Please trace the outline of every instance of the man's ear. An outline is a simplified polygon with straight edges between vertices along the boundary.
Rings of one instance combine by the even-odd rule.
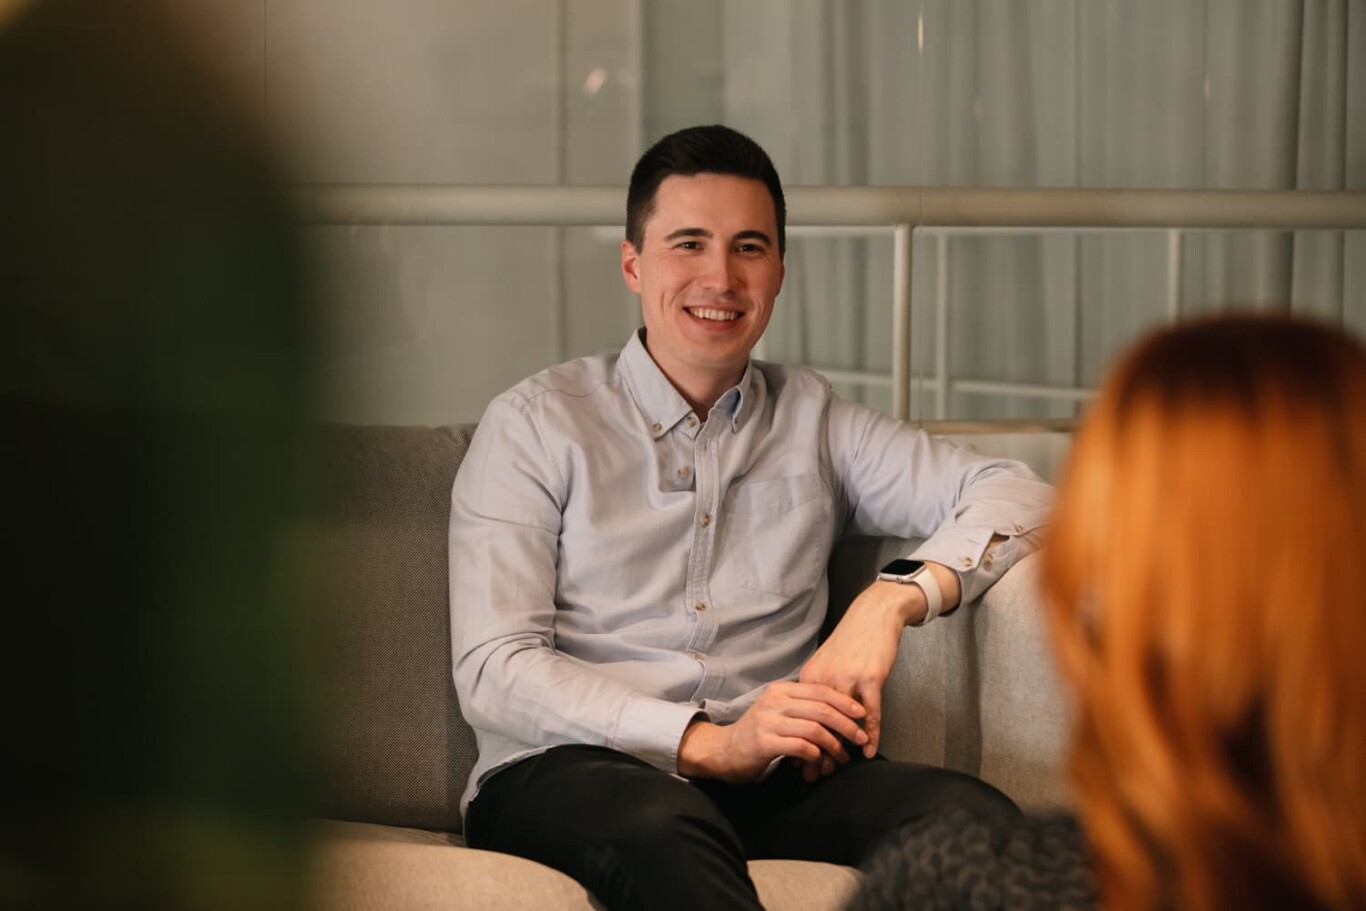
[[[630,240],[622,240],[621,245],[621,265],[624,282],[630,291],[637,294],[641,293],[639,270],[639,254]]]

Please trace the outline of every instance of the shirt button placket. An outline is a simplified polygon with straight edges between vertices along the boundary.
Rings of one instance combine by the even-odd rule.
[[[716,625],[712,617],[709,588],[715,538],[715,513],[720,484],[716,444],[707,431],[710,425],[703,425],[695,450],[695,485],[697,514],[694,522],[693,541],[694,560],[689,567],[689,599],[697,625],[690,647],[700,653],[709,650],[715,637]]]

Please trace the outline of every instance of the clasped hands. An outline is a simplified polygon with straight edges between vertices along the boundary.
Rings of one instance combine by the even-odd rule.
[[[875,581],[852,602],[838,626],[801,669],[798,680],[771,683],[736,722],[724,726],[698,719],[688,726],[679,745],[678,770],[684,776],[743,782],[758,779],[775,759],[785,756],[798,764],[807,782],[829,774],[850,760],[849,749],[861,750],[867,758],[876,754],[880,737],[882,689],[894,663],[902,629],[925,614],[925,599],[918,586]]]

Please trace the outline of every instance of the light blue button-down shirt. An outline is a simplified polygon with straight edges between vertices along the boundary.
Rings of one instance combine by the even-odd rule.
[[[814,650],[827,607],[826,564],[838,535],[852,533],[928,538],[914,555],[959,571],[965,603],[975,598],[1036,543],[1052,490],[1023,464],[973,454],[869,408],[842,400],[811,370],[754,361],[703,421],[661,373],[636,333],[618,356],[587,357],[544,371],[496,398],[487,409],[454,482],[450,532],[450,575],[455,686],[463,715],[478,734],[479,757],[462,802],[464,808],[488,773],[560,743],[609,746],[676,773],[678,743],[688,722],[702,712],[719,724],[735,720],[771,681],[794,678]],[[1008,538],[982,559],[994,533]]]

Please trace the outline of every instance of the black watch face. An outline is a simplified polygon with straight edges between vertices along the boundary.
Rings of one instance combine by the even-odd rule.
[[[919,571],[925,565],[923,561],[902,558],[893,560],[885,565],[879,572],[890,575],[903,576]]]

